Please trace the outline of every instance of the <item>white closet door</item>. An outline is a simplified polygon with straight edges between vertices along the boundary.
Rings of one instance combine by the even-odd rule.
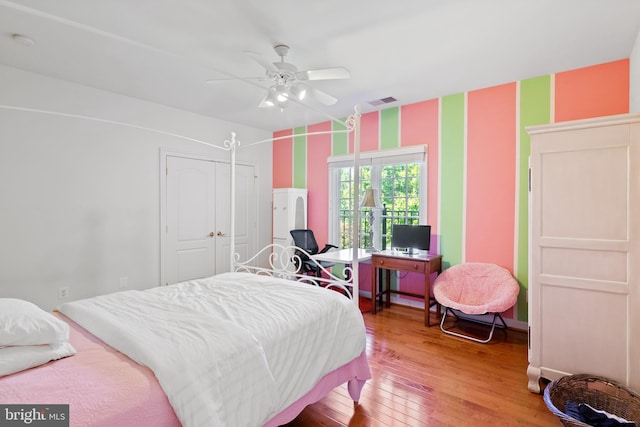
[[[166,285],[191,279],[215,275],[216,243],[215,235],[216,227],[216,162],[179,157],[167,156],[166,192],[166,247],[163,258]]]
[[[256,201],[257,197],[255,188],[254,167],[246,165],[236,165],[236,191],[235,200],[236,204],[235,233],[235,251],[239,256],[241,262],[256,254],[256,244],[257,228]],[[216,173],[217,192],[216,215],[216,274],[230,271],[231,260],[230,243],[231,228],[230,219],[230,164],[218,163]]]

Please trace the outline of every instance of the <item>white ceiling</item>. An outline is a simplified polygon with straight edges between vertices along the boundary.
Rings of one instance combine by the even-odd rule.
[[[382,108],[370,106],[369,101],[391,96],[399,101],[384,106],[400,105],[629,57],[640,29],[640,0],[187,0],[0,0],[0,63],[49,76],[201,114],[272,131],[328,120],[326,115],[345,118],[358,103],[364,112]],[[310,82],[313,86],[339,99],[333,107],[291,105],[283,111],[256,108],[271,82],[239,79],[265,75],[262,67],[245,52],[257,52],[272,63],[279,60],[271,47],[282,42],[292,47],[287,59],[301,70],[342,66],[351,71],[351,79]],[[17,33],[33,38],[37,43],[30,47],[14,41],[10,35]],[[236,78],[207,83],[207,79]]]

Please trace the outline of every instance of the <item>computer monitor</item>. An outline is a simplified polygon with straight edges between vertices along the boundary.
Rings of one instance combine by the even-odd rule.
[[[431,225],[419,225],[393,224],[392,228],[391,249],[412,253],[414,249],[425,250],[429,250],[430,246]]]

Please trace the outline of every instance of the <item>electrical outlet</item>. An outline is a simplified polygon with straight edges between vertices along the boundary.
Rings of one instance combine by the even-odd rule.
[[[70,288],[68,287],[61,287],[59,288],[58,289],[58,298],[61,300],[69,298]]]
[[[119,287],[120,289],[129,287],[128,286],[128,277],[120,277],[119,280]]]

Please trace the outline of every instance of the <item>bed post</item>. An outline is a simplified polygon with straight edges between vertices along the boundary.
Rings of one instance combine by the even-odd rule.
[[[238,144],[236,137],[236,132],[231,132],[231,141],[229,141],[230,159],[230,202],[231,206],[230,229],[230,271],[233,272],[235,268],[235,208],[236,172],[235,174],[236,164],[236,148]]]
[[[353,248],[351,268],[351,276],[352,296],[356,306],[359,306],[359,263],[358,259],[359,251],[359,237],[360,233],[359,214],[359,194],[360,178],[359,174],[360,152],[360,139],[361,109],[359,105],[354,105],[354,113],[349,116],[346,122],[328,115],[332,121],[335,121],[345,126],[346,130],[320,132],[306,133],[305,135],[344,133],[349,134],[353,132],[354,138],[354,201],[352,235]],[[236,208],[235,204],[236,178],[235,172],[236,166],[236,149],[240,146],[240,142],[236,138],[235,132],[231,132],[231,139],[224,141],[225,149],[230,150],[230,185],[231,189],[230,200],[231,204],[230,233],[230,270],[235,272],[236,262],[240,265],[239,259],[236,259],[235,246],[235,212]],[[271,138],[251,143],[245,147],[270,141],[274,141],[290,137],[290,136],[285,137]]]
[[[354,113],[352,117],[354,133],[354,200],[353,204],[354,210],[354,221],[352,231],[353,251],[352,260],[353,258],[352,269],[352,278],[353,300],[358,307],[359,305],[359,263],[358,259],[359,245],[359,186],[360,178],[359,174],[360,140],[360,106],[356,104]]]

